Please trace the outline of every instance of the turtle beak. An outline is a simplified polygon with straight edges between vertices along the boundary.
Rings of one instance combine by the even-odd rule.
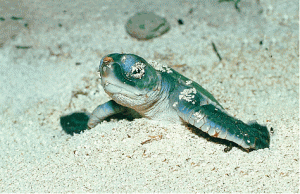
[[[99,68],[99,71],[101,79],[101,85],[105,88],[110,85],[115,85],[117,86],[122,85],[120,81],[120,78],[121,80],[123,76],[121,74],[121,69],[118,63],[115,62],[112,57],[108,57],[106,56],[101,60]]]
[[[109,69],[111,69],[111,66],[114,61],[113,58],[109,57],[108,58],[107,56],[103,58],[100,63],[99,69],[100,77],[107,77],[109,73]]]

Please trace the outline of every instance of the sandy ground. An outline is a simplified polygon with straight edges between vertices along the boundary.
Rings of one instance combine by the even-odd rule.
[[[129,0],[117,1],[53,1],[30,0],[23,2],[29,11],[27,18],[30,24],[13,39],[6,42],[0,50],[0,188],[0,192],[260,192],[299,192],[299,35],[298,1],[294,0],[279,1],[271,0],[260,1],[250,0],[242,0],[240,4],[241,13],[237,12],[232,2],[219,4],[217,0],[205,1],[174,1],[170,0],[161,2],[145,1],[139,4]],[[213,94],[229,113],[244,121],[255,120],[273,130],[270,148],[248,153],[235,147],[228,153],[223,152],[225,145],[209,141],[191,132],[187,127],[154,122],[146,119],[106,121],[91,130],[72,136],[65,133],[60,125],[60,117],[71,113],[84,111],[91,112],[96,106],[110,100],[99,84],[99,79],[96,72],[100,59],[105,55],[114,52],[134,53],[148,60],[154,60],[169,65],[184,75],[196,81]],[[124,26],[129,17],[138,11],[152,11],[168,19],[172,27],[168,33],[158,38],[148,41],[137,41],[126,34]],[[220,63],[212,47],[213,41],[223,59]],[[33,47],[29,49],[16,49],[17,45]],[[179,25],[177,19],[182,19],[185,24]]]

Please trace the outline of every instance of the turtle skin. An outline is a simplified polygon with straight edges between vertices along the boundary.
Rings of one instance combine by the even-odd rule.
[[[109,116],[121,113],[133,115],[137,117],[144,117],[155,120],[167,121],[179,124],[183,122],[190,124],[213,137],[227,140],[235,143],[247,151],[268,148],[270,143],[270,136],[267,127],[261,125],[254,121],[245,123],[229,115],[215,98],[211,94],[198,84],[182,75],[171,68],[154,62],[148,63],[145,59],[133,54],[125,54],[113,53],[102,58],[100,62],[99,71],[102,85],[105,91],[112,99],[96,108],[91,115],[88,122],[88,127],[92,128]]]

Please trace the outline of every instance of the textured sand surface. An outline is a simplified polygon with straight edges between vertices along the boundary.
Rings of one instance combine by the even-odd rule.
[[[173,1],[133,3],[133,1],[79,1],[73,2],[30,0],[23,3],[29,8],[31,19],[29,28],[23,30],[13,39],[5,43],[0,51],[0,192],[217,192],[299,192],[299,32],[298,1],[293,0],[279,1],[268,0],[264,1],[242,0],[240,4],[241,12],[237,12],[232,2],[220,4],[216,1]],[[168,125],[144,119],[126,120],[104,122],[93,129],[73,136],[66,134],[62,129],[59,122],[61,116],[76,112],[84,111],[91,112],[96,106],[109,100],[108,96],[99,85],[99,79],[96,72],[100,60],[105,54],[120,52],[137,54],[147,60],[154,60],[169,65],[179,72],[197,82],[213,94],[229,113],[244,121],[255,120],[273,130],[270,148],[248,153],[235,147],[228,153],[223,152],[225,145],[212,142],[191,132],[186,126]],[[127,35],[124,26],[128,18],[138,11],[152,11],[166,18],[171,24],[171,31],[158,38],[148,41],[138,41]],[[213,41],[223,59],[221,63],[212,47]],[[29,49],[16,49],[17,45],[33,47]],[[182,19],[185,25],[178,25],[177,19]]]

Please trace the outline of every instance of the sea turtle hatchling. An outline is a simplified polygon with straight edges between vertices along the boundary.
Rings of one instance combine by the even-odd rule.
[[[185,77],[174,70],[164,65],[161,65],[155,62],[149,63],[139,56],[132,54],[122,54],[114,53],[106,56],[101,59],[99,68],[101,83],[105,91],[112,99],[112,100],[98,106],[91,115],[88,122],[88,127],[92,128],[109,116],[125,112],[155,120],[169,121],[173,123],[179,123],[186,122],[209,134],[210,136],[227,140],[237,144],[246,150],[269,148],[270,136],[267,127],[260,125],[255,121],[247,124],[229,115],[219,103],[211,94],[198,84]]]

